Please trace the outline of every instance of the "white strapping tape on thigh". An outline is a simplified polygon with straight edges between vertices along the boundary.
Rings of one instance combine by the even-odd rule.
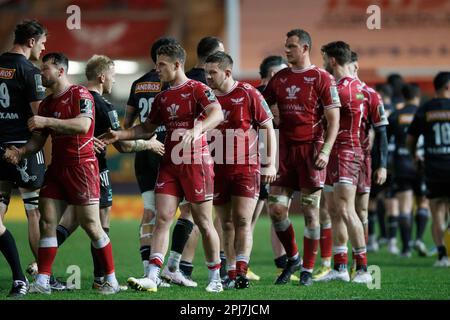
[[[144,209],[148,209],[152,211],[152,212],[156,212],[155,201],[155,195],[154,191],[147,191],[142,193],[142,196],[144,204]]]
[[[22,197],[24,204],[26,210],[33,210],[38,209],[39,203],[39,192],[37,191],[33,191],[31,192],[26,192],[22,193]]]

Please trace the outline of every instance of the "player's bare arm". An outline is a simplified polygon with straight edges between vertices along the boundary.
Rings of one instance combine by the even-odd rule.
[[[42,101],[33,101],[35,102],[31,102],[30,104],[33,114],[36,115],[38,114],[39,106],[41,102]]]
[[[327,129],[325,135],[325,139],[324,144],[321,151],[317,157],[315,161],[315,165],[319,170],[324,169],[327,165],[329,160],[329,156],[332,148],[336,139],[339,128],[340,112],[340,108],[333,108],[325,110],[325,117],[327,121]]]
[[[386,129],[386,126],[375,127],[375,137],[374,148],[376,148],[375,152],[377,159],[376,163],[379,163],[379,167],[374,171],[374,180],[375,184],[380,185],[384,184],[386,180],[387,176],[387,161],[388,145],[388,141]]]
[[[277,148],[275,132],[273,126],[272,121],[268,121],[262,125],[261,128],[266,129],[268,134],[267,145],[267,149],[268,157],[270,162],[262,169],[262,177],[263,183],[271,183],[276,180],[276,175],[277,173],[275,165],[276,159]]]
[[[218,125],[224,120],[221,106],[217,103],[213,103],[205,110],[206,118],[202,121],[198,121],[192,129],[186,131],[182,139],[182,145],[191,145],[193,141],[199,137],[203,133],[209,130],[214,128]]]
[[[127,105],[125,110],[125,114],[124,118],[123,127],[126,129],[128,129],[132,127],[137,117],[138,117],[139,111],[138,109],[133,107],[129,105]]]
[[[85,117],[78,117],[70,119],[60,119],[48,117],[38,116],[32,116],[28,121],[28,127],[30,131],[38,130],[43,129],[50,129],[58,133],[71,135],[74,134],[85,134],[88,132],[91,125],[92,119]]]

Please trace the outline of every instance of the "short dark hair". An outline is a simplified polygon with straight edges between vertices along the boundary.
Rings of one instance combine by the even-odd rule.
[[[224,52],[218,51],[207,57],[205,62],[208,63],[218,63],[220,69],[224,70],[227,68],[232,68],[233,66],[233,61],[231,57],[231,56]]]
[[[286,35],[288,38],[293,36],[297,36],[299,39],[301,44],[302,43],[307,44],[309,48],[309,51],[311,51],[312,43],[311,37],[309,33],[306,31],[302,29],[292,29],[294,30],[290,30]]]
[[[351,51],[350,46],[346,43],[342,41],[334,41],[336,42],[331,42],[323,46],[322,46],[321,50],[322,52],[327,54],[328,57],[332,57],[335,58],[337,63],[342,66],[343,65],[350,62],[351,60]]]
[[[161,37],[154,42],[151,47],[151,58],[154,63],[156,63],[157,57],[157,52],[160,47],[164,45],[168,45],[170,44],[174,45],[175,44],[179,44],[177,40],[175,38],[171,37]]]
[[[14,44],[24,45],[30,38],[34,38],[37,42],[42,35],[47,35],[47,30],[36,20],[26,20],[21,23],[17,25],[14,32],[15,36],[14,40]]]
[[[186,59],[186,53],[184,49],[178,44],[167,44],[169,45],[164,45],[157,49],[157,55],[164,55],[174,60],[180,60],[183,65]]]
[[[357,53],[355,51],[351,51],[351,61],[350,61],[351,63],[356,62],[357,62],[359,58]]]
[[[259,68],[259,72],[262,79],[268,77],[270,70],[274,67],[281,66],[279,65],[286,64],[287,66],[287,63],[283,57],[281,56],[267,56],[261,63]]]
[[[439,72],[436,76],[433,81],[433,86],[434,84],[435,91],[439,91],[445,87],[450,81],[450,72],[446,71],[444,72]]]
[[[199,42],[197,46],[197,56],[199,60],[204,61],[205,61],[207,57],[216,52],[218,48],[222,42],[219,38],[211,36],[207,36],[207,37],[202,38]]]
[[[67,74],[68,68],[68,59],[63,53],[59,52],[50,52],[43,56],[42,61],[44,62],[51,61],[52,64],[56,64],[55,65],[64,67],[64,68]]]
[[[406,101],[411,100],[415,98],[420,97],[421,93],[420,88],[417,83],[407,83],[403,85],[402,90],[402,94],[404,98]]]
[[[383,84],[378,84],[375,86],[375,90],[381,95],[384,96],[391,97],[393,92],[391,85],[390,85],[386,83],[381,83]]]

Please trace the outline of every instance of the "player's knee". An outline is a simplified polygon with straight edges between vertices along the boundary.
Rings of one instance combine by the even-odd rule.
[[[144,204],[144,209],[152,211],[154,213],[156,212],[155,199],[155,195],[154,191],[147,191],[142,193],[142,197]]]
[[[235,228],[241,230],[246,229],[250,230],[251,222],[251,217],[250,219],[245,217],[238,217],[234,220],[234,224]]]
[[[288,196],[278,195],[270,195],[268,200],[270,216],[273,222],[277,222],[282,220],[286,218],[288,214],[288,210],[290,198]]]

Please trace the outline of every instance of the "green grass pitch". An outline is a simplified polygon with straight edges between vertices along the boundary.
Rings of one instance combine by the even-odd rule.
[[[102,296],[91,289],[92,279],[92,266],[88,238],[80,228],[67,241],[59,251],[53,269],[58,278],[66,279],[70,274],[65,273],[68,266],[79,265],[81,272],[81,289],[68,292],[55,292],[50,295],[27,295],[26,299],[35,300],[42,299],[69,300],[73,299],[92,300],[110,299],[129,300],[151,299],[174,300],[209,300],[213,299],[230,300],[313,300],[331,299],[335,300],[350,299],[382,299],[386,300],[401,299],[450,299],[450,270],[446,268],[438,268],[432,267],[436,257],[421,258],[414,252],[413,257],[409,259],[391,256],[384,247],[378,253],[369,253],[368,260],[370,265],[380,266],[381,276],[380,289],[370,289],[365,285],[349,283],[316,283],[310,287],[299,287],[296,282],[283,286],[274,286],[273,282],[276,276],[269,236],[269,219],[262,216],[257,225],[254,237],[254,246],[250,265],[252,270],[261,276],[261,281],[254,281],[248,290],[232,290],[217,294],[211,294],[204,291],[207,284],[207,269],[205,265],[201,245],[197,250],[193,277],[199,284],[198,288],[191,289],[175,286],[159,289],[157,293],[137,292],[131,289],[112,296]],[[117,275],[120,282],[124,284],[129,276],[141,277],[142,273],[142,264],[140,260],[138,240],[138,221],[113,220],[110,233],[112,241]],[[33,259],[27,242],[27,226],[25,222],[10,222],[6,221],[6,225],[15,237],[19,250],[23,269]],[[11,285],[10,272],[3,257],[0,254],[0,299],[5,299]],[[300,249],[302,247],[303,219],[297,216],[292,217]],[[430,230],[427,230],[426,245],[432,247]]]

